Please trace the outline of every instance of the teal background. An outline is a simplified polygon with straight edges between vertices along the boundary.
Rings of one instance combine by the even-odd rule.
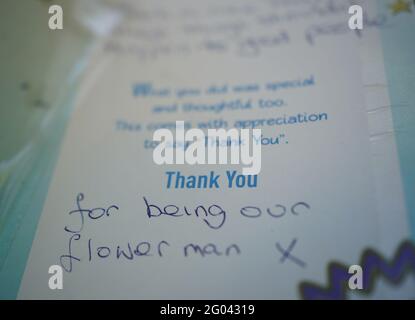
[[[50,31],[47,24],[49,18],[48,11],[49,2],[38,0],[2,0],[1,7],[0,32],[1,45],[0,56],[0,279],[0,299],[15,299],[16,297],[48,189],[49,184],[59,152],[60,146],[71,111],[75,94],[88,48],[93,42],[90,34],[78,26],[74,20],[64,14],[64,30]],[[70,12],[72,2],[65,2],[65,11]],[[57,5],[63,1],[56,0]]]
[[[415,6],[412,6],[412,13],[403,12],[391,18],[391,27],[383,29],[381,33],[386,73],[389,86],[389,92],[391,104],[392,115],[395,128],[399,128],[395,133],[395,137],[398,150],[403,184],[405,195],[406,206],[408,211],[411,228],[412,240],[415,240],[415,108]],[[382,0],[378,8],[379,13],[389,14],[388,5],[392,2],[389,0]]]

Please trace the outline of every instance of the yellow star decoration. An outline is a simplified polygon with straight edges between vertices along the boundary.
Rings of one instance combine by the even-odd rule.
[[[395,2],[389,6],[393,14],[395,15],[402,12],[411,12],[411,3],[404,0],[395,0]]]

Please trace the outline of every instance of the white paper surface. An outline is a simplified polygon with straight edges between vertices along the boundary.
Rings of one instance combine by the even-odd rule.
[[[303,1],[216,2],[200,3],[178,1],[168,7],[152,2],[134,5],[111,38],[106,39],[93,58],[73,115],[70,121],[19,293],[19,298],[146,298],[191,299],[298,298],[298,283],[307,280],[325,283],[327,263],[333,260],[356,264],[363,249],[379,243],[379,212],[372,159],[364,77],[358,36],[347,28],[347,10],[332,11],[323,6],[319,10]],[[144,147],[152,140],[152,127],[161,124],[174,124],[176,120],[183,120],[195,127],[214,121],[228,124],[227,129],[242,121],[256,121],[265,138],[278,138],[279,144],[262,146],[262,167],[256,188],[228,188],[226,170],[241,171],[241,167],[228,165],[184,165],[158,166],[152,162],[152,149]],[[179,171],[183,175],[220,174],[219,189],[167,189],[166,171]],[[184,105],[216,104],[238,100],[252,104],[250,109],[183,112]],[[62,262],[66,268],[63,290],[49,290],[49,267]],[[179,207],[182,216],[149,217],[144,197],[148,203],[162,207],[173,205]],[[82,209],[115,207],[98,219],[91,219],[85,212],[82,230],[76,234],[68,231],[79,231],[81,221],[77,206],[77,196]],[[148,83],[155,90],[167,88],[171,94],[165,96],[134,96],[134,85]],[[267,125],[298,114],[320,116],[321,120],[293,124]],[[208,215],[198,217],[193,213],[198,206],[208,207],[217,205],[226,213]],[[311,85],[296,88],[282,87],[281,82],[312,79]],[[283,106],[264,108],[259,107],[259,100],[283,101]],[[227,93],[208,94],[207,89],[214,85],[227,88]],[[262,216],[255,218],[243,216],[253,207],[260,208]],[[284,259],[277,247],[287,249],[293,242],[292,257]],[[244,85],[260,88],[250,92],[235,92],[236,87]],[[149,256],[134,254],[138,245],[141,253],[149,247]],[[280,83],[279,90],[266,89],[269,83]],[[196,245],[205,250],[204,255],[193,250]],[[68,261],[69,245],[73,257],[71,266]],[[154,112],[157,106],[164,106],[164,112]]]

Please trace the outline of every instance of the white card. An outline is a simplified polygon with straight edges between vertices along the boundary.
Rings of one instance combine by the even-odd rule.
[[[124,1],[123,9],[129,4],[124,21],[109,39],[105,39],[94,55],[67,131],[20,289],[19,298],[139,298],[195,299],[298,298],[301,281],[326,282],[326,265],[333,260],[356,265],[363,249],[379,242],[378,222],[367,116],[358,35],[347,27],[347,11],[313,7],[304,2],[210,2],[205,4],[179,1],[166,7],[151,2],[138,5]],[[241,173],[241,165],[156,165],[153,161],[152,137],[154,128],[173,125],[181,119],[195,128],[227,123],[226,130],[239,125],[261,129],[263,137],[275,143],[262,145],[262,167],[255,186],[229,187],[227,172]],[[209,188],[175,188],[175,179],[169,189],[166,172],[180,172],[182,176],[219,175],[218,182]],[[48,270],[52,264],[64,267],[62,290],[50,290]],[[177,216],[164,214],[178,208]]]

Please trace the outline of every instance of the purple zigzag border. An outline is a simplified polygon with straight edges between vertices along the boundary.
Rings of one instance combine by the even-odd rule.
[[[393,259],[389,262],[373,249],[367,249],[363,252],[360,263],[363,273],[363,289],[358,292],[369,294],[373,289],[374,284],[378,276],[382,275],[385,279],[394,284],[399,284],[407,272],[415,272],[415,247],[413,243],[409,241],[405,241],[400,244]],[[325,299],[333,300],[346,299],[346,292],[349,279],[351,275],[348,272],[348,266],[335,262],[331,262],[328,266],[329,283],[328,287],[321,286],[311,282],[301,282],[299,286],[301,297],[308,300]]]

